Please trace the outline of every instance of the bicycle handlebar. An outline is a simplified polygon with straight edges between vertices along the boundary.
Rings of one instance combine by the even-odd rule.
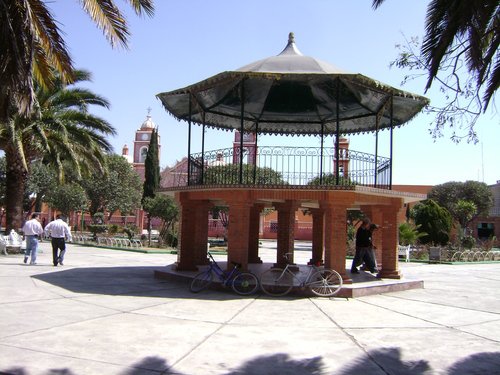
[[[208,256],[213,263],[217,263],[210,252],[209,251],[207,252]],[[235,267],[240,268],[242,267],[242,264],[240,263],[235,262],[231,261],[231,262]]]

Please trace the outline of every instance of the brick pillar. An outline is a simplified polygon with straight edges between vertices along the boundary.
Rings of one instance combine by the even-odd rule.
[[[248,263],[263,263],[259,256],[259,240],[260,220],[260,216],[261,212],[264,207],[264,204],[255,204],[250,210],[249,232],[248,255]]]
[[[325,222],[324,223],[325,255],[325,268],[330,268],[335,270],[342,276],[344,283],[353,283],[346,271],[345,262],[346,264],[347,246],[347,210],[348,206],[328,201],[321,201],[320,206],[324,211]]]
[[[208,212],[212,205],[208,200],[198,200],[194,202],[195,208],[194,215],[191,221],[191,225],[193,238],[193,244],[194,260],[197,265],[209,264],[207,256],[208,242]]]
[[[277,257],[275,267],[283,267],[287,264],[284,258],[284,254],[291,253],[289,257],[289,262],[293,263],[294,242],[295,232],[295,213],[299,205],[294,201],[288,200],[282,203],[273,203],[274,206],[278,212],[278,222],[277,245]]]
[[[186,195],[180,192],[176,197],[180,207],[179,234],[180,236],[178,246],[177,262],[176,269],[179,271],[194,271],[198,270],[196,263],[196,259],[194,250],[195,246],[195,237],[193,234],[193,223],[192,219],[195,215],[196,210],[194,202],[188,199],[185,199]]]
[[[323,263],[324,243],[324,211],[321,209],[310,209],[313,218],[312,239],[312,256],[309,262],[311,264]]]
[[[403,200],[393,200],[392,206],[385,206],[381,208],[382,215],[383,219],[382,226],[382,268],[380,271],[379,276],[385,278],[400,279],[402,276],[398,268],[398,215],[403,209]]]
[[[239,201],[228,201],[229,208],[228,219],[229,217],[228,232],[228,268],[232,268],[231,262],[236,262],[241,264],[243,270],[248,270],[248,260],[249,258],[248,251],[250,224],[250,213],[252,206],[252,202],[237,200]]]

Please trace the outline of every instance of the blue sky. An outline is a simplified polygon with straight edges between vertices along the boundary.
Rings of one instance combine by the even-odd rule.
[[[152,19],[136,17],[123,0],[116,3],[125,10],[132,34],[128,49],[112,49],[102,34],[83,11],[76,0],[57,0],[49,5],[63,32],[76,67],[92,71],[94,81],[83,85],[111,101],[111,110],[92,110],[107,120],[117,129],[118,135],[110,140],[118,154],[126,143],[132,150],[134,133],[146,118],[148,107],[161,135],[161,167],[172,165],[187,154],[187,124],[178,122],[165,112],[155,94],[184,87],[226,70],[233,70],[257,60],[280,53],[286,44],[289,32],[294,32],[296,44],[302,53],[328,62],[350,72],[360,73],[396,87],[429,97],[432,101],[443,100],[436,89],[424,94],[424,80],[400,86],[405,72],[388,66],[397,54],[395,46],[406,37],[423,35],[427,0],[388,0],[375,12],[371,7],[371,0],[273,0],[236,1],[222,0],[209,1],[193,0],[156,0],[156,13]],[[420,184],[433,185],[451,181],[479,180],[491,185],[500,179],[498,144],[500,137],[499,118],[493,104],[476,126],[480,142],[475,145],[463,141],[457,145],[450,140],[451,131],[447,130],[444,137],[434,141],[428,130],[432,118],[421,115],[394,132],[393,183],[398,184]],[[233,133],[207,130],[205,150],[231,147]],[[317,146],[319,141],[313,137],[285,138],[268,137],[260,140],[261,145],[294,144]],[[375,139],[372,134],[350,136],[351,149],[374,153]],[[388,131],[380,133],[379,155],[389,156]],[[193,152],[201,151],[201,128],[193,126]]]

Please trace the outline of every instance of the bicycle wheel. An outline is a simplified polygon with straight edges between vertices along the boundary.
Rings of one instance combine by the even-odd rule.
[[[197,274],[192,281],[190,285],[190,291],[194,293],[197,293],[207,288],[212,283],[213,279],[213,274],[211,270],[210,269],[205,271],[204,271]]]
[[[283,269],[277,268],[272,268],[262,273],[260,277],[260,281],[261,289],[267,294],[271,296],[281,296],[285,295],[290,292],[293,286],[293,278],[289,273],[284,273]]]
[[[247,272],[242,272],[235,277],[232,282],[232,288],[237,294],[244,295],[248,295],[252,294],[258,290],[259,286],[259,282],[257,278],[253,273]]]
[[[343,282],[341,275],[337,272],[333,270],[318,270],[312,274],[310,280],[306,285],[315,295],[324,297],[328,297],[332,296],[336,294],[340,291]]]

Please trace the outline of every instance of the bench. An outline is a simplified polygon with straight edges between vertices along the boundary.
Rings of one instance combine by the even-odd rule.
[[[409,262],[410,258],[410,245],[406,246],[398,245],[398,257],[402,256],[405,260],[405,262]]]
[[[7,235],[0,235],[0,251],[5,255],[7,255],[9,251],[13,253],[21,253],[21,249],[22,250],[26,249],[26,245],[22,238],[18,233],[13,230]]]

